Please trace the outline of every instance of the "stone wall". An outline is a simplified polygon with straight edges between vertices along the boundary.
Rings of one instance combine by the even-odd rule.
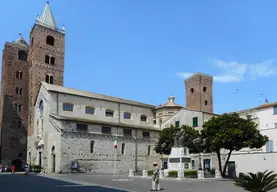
[[[104,135],[93,133],[83,133],[63,132],[61,139],[61,172],[68,172],[69,170],[71,161],[78,160],[81,170],[87,171],[113,173],[114,164],[115,150],[113,145],[114,143],[114,137],[111,135]],[[135,169],[137,160],[137,170],[149,169],[154,161],[159,161],[160,157],[153,149],[155,145],[155,141],[151,139],[137,139],[137,140],[133,137],[128,137],[118,136],[117,143],[118,143],[118,147],[116,151],[117,156],[116,165],[116,172],[128,172],[129,169]],[[94,147],[92,152],[91,150],[91,143],[92,139],[94,142]],[[125,145],[125,149],[123,153],[122,149],[123,142]],[[148,154],[148,148],[150,145],[150,154]],[[136,148],[136,141],[137,143],[137,151]]]

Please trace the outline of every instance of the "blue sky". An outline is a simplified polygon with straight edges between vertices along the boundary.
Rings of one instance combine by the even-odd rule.
[[[50,5],[56,21],[60,28],[64,23],[66,30],[65,86],[119,97],[143,102],[156,105],[164,103],[171,94],[175,96],[177,103],[185,105],[185,91],[183,79],[192,73],[199,72],[214,75],[214,113],[221,113],[243,109],[263,104],[266,97],[270,102],[277,101],[277,92],[276,81],[277,67],[275,59],[277,59],[277,21],[276,1],[248,0],[243,1],[239,0],[228,1],[216,0],[205,1],[201,0],[188,1],[180,0],[171,1],[161,0],[97,0],[51,0]],[[42,14],[46,1],[42,0],[9,0],[1,2],[0,13],[1,28],[0,33],[0,44],[3,49],[5,41],[11,41],[18,39],[18,33],[22,33],[26,40],[37,16]]]

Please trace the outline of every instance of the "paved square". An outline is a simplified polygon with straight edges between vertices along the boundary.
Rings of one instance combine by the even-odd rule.
[[[101,186],[107,186],[129,191],[141,192],[145,192],[150,191],[151,185],[151,178],[142,178],[123,176],[118,176],[114,177],[110,175],[81,174],[70,174],[66,175],[54,175],[62,179],[70,179],[85,182],[97,184]],[[231,181],[201,180],[203,181],[197,180],[184,180],[182,181],[166,179],[160,179],[161,188],[164,188],[163,192],[224,192],[243,192],[242,188],[235,187]]]

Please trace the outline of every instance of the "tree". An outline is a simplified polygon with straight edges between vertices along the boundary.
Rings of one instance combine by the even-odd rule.
[[[159,134],[159,140],[156,145],[154,149],[156,152],[156,153],[169,155],[171,151],[171,149],[174,143],[174,139],[177,134],[179,133],[180,129],[181,128],[175,127],[171,125],[170,127],[166,128],[163,129]]]
[[[181,138],[181,145],[188,148],[190,153],[197,154],[203,152],[204,149],[202,144],[201,142],[197,142],[197,138],[201,138],[200,132],[199,131],[195,129],[190,126],[184,125],[182,125],[181,130],[181,134],[180,132]]]
[[[188,148],[190,153],[195,154],[199,154],[199,170],[202,170],[201,157],[201,153],[204,152],[204,146],[205,142],[204,141],[201,137],[201,135],[199,131],[187,125],[183,125],[181,128],[181,145]]]
[[[250,119],[248,116],[247,119],[240,118],[236,112],[231,114],[224,114],[217,117],[213,117],[208,121],[204,123],[203,128],[201,132],[202,139],[205,139],[205,147],[204,145],[205,150],[216,153],[218,158],[219,164],[219,170],[222,176],[225,177],[226,173],[227,166],[232,152],[240,150],[243,148],[261,148],[268,141],[268,137],[260,134],[259,130],[257,130],[257,124]],[[227,157],[222,170],[221,156],[220,152],[222,148],[223,149],[227,150]]]
[[[269,171],[264,171],[266,172],[259,172],[255,174],[253,173],[243,174],[239,179],[234,182],[234,185],[244,188],[245,191],[254,192],[267,192],[273,189],[277,188],[277,174],[273,174],[273,171],[267,172]]]

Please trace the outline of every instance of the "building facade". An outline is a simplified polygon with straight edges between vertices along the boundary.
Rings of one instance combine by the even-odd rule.
[[[233,152],[230,159],[230,163],[234,165],[236,169],[236,173],[245,172],[254,172],[259,171],[270,170],[277,171],[276,161],[277,157],[276,155],[277,149],[277,107],[277,102],[273,103],[266,103],[263,105],[254,108],[241,111],[238,112],[242,118],[246,118],[247,116],[255,121],[258,125],[257,130],[258,128],[262,135],[266,135],[269,139],[265,146],[259,149],[252,149],[246,148],[239,151]]]
[[[1,146],[0,155],[2,164],[14,164],[19,169],[26,160],[27,148],[27,134],[32,134],[33,130],[33,108],[38,89],[41,81],[45,81],[50,84],[63,85],[64,61],[64,40],[65,32],[64,27],[60,30],[58,29],[48,3],[47,2],[43,14],[37,18],[35,23],[30,33],[30,41],[29,46],[22,36],[17,40],[13,42],[7,42],[5,45],[2,58],[2,80],[1,91],[0,112]]]
[[[81,169],[85,171],[104,172],[108,173],[113,172],[115,157],[116,153],[116,172],[126,172],[130,169],[140,171],[152,167],[152,163],[160,160],[160,156],[153,150],[157,141],[160,129],[154,125],[155,113],[155,106],[118,98],[97,94],[84,92],[59,86],[49,84],[42,82],[35,105],[34,120],[35,124],[33,133],[28,136],[28,147],[29,149],[28,158],[31,164],[36,164],[42,166],[46,172],[54,172],[58,173],[70,171],[72,161],[77,161]],[[116,138],[118,147],[115,151],[114,144]]]

